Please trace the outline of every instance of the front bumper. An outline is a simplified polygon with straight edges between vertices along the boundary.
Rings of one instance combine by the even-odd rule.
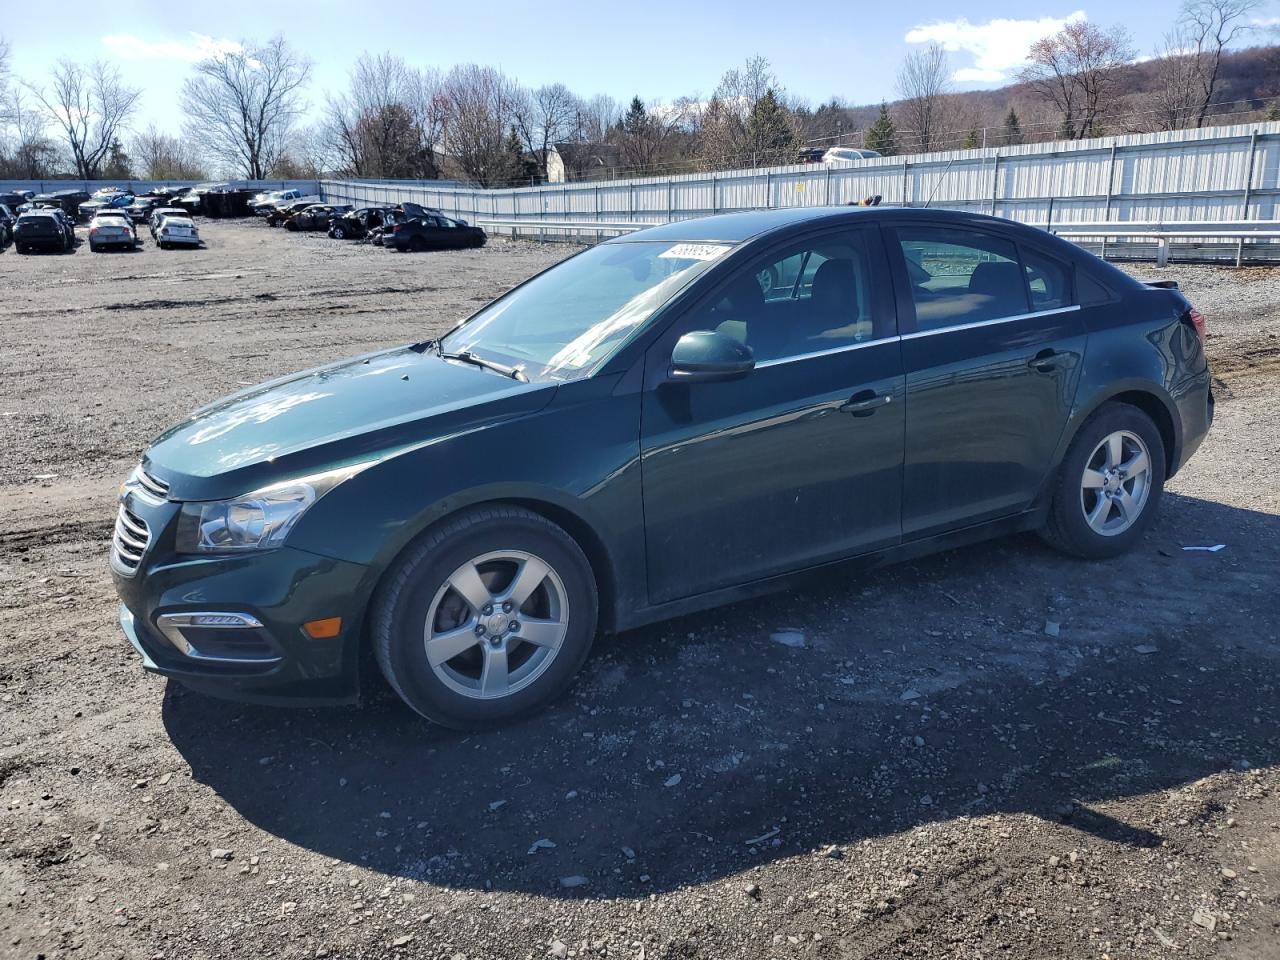
[[[147,518],[159,532],[153,541],[156,555],[148,554],[132,575],[112,563],[112,574],[120,600],[120,627],[140,655],[145,670],[176,679],[199,692],[248,702],[309,704],[354,702],[359,692],[358,647],[369,590],[366,567],[284,547],[256,554],[201,558],[163,553],[171,534],[155,516]],[[314,640],[303,631],[303,623],[340,616],[343,626],[336,637]],[[191,623],[193,613],[222,620],[215,628]],[[145,506],[133,503],[130,508],[145,514]]]

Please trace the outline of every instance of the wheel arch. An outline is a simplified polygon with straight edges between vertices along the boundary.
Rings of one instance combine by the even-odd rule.
[[[1064,431],[1054,462],[1059,467],[1078,433],[1096,412],[1107,403],[1122,403],[1135,407],[1145,413],[1153,420],[1161,437],[1166,463],[1166,479],[1173,476],[1178,467],[1181,454],[1181,438],[1180,419],[1176,406],[1165,390],[1155,383],[1147,380],[1115,381],[1108,389],[1094,394],[1087,403],[1077,408],[1068,429]]]
[[[618,621],[619,605],[619,579],[614,556],[594,523],[584,514],[551,492],[523,489],[519,490],[481,492],[464,500],[455,498],[428,509],[412,527],[412,533],[398,539],[372,567],[364,604],[366,627],[369,607],[389,572],[404,553],[434,530],[460,514],[477,508],[503,506],[514,506],[528,510],[557,525],[576,543],[586,556],[597,588],[598,604],[598,629],[611,633]],[[362,631],[361,646],[367,642],[367,629]]]

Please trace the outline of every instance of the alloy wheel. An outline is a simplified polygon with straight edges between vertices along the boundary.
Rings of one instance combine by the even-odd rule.
[[[561,649],[568,631],[569,615],[568,595],[559,574],[545,561],[526,551],[504,550],[483,554],[460,566],[438,590],[429,607],[424,628],[424,651],[432,671],[449,689],[473,699],[501,699],[527,687],[546,671]]]
[[[1120,430],[1111,433],[1102,439],[1088,458],[1081,480],[1081,508],[1089,527],[1097,534],[1108,537],[1120,534],[1129,529],[1141,515],[1149,496],[1151,484],[1151,460],[1146,444],[1137,434],[1127,430]]]

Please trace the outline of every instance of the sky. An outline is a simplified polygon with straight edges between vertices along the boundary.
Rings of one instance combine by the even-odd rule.
[[[1104,26],[1123,21],[1140,53],[1152,53],[1174,17],[1176,5],[1168,0],[1130,0],[1109,4],[1048,0],[986,0],[964,4],[931,0],[886,5],[853,0],[806,0],[802,3],[752,0],[703,4],[662,0],[633,4],[542,2],[437,3],[430,0],[381,0],[359,3],[330,0],[222,0],[209,4],[177,5],[170,0],[120,1],[105,9],[100,0],[57,0],[56,27],[43,6],[8,0],[0,29],[13,48],[13,72],[20,78],[40,82],[60,56],[87,63],[100,57],[117,65],[129,83],[144,90],[140,120],[174,132],[180,128],[179,91],[193,61],[228,46],[281,33],[315,62],[309,98],[315,108],[322,104],[324,91],[344,87],[351,64],[363,51],[399,53],[411,64],[441,68],[468,61],[494,65],[531,87],[559,80],[583,97],[604,93],[624,102],[637,93],[649,104],[712,91],[724,71],[757,54],[768,58],[787,91],[816,105],[836,95],[853,105],[894,99],[894,76],[905,53],[935,41],[949,50],[955,90],[995,87],[1011,80],[1031,42],[1073,19],[1089,18]],[[1260,16],[1280,22],[1280,0],[1273,0]]]

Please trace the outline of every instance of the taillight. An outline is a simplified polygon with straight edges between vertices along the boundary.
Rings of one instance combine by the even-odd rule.
[[[1204,346],[1206,339],[1206,322],[1204,316],[1192,306],[1189,311],[1188,316],[1195,330],[1197,336],[1202,346]]]
[[[392,233],[395,234],[401,231],[401,225],[397,224],[392,226]]]

